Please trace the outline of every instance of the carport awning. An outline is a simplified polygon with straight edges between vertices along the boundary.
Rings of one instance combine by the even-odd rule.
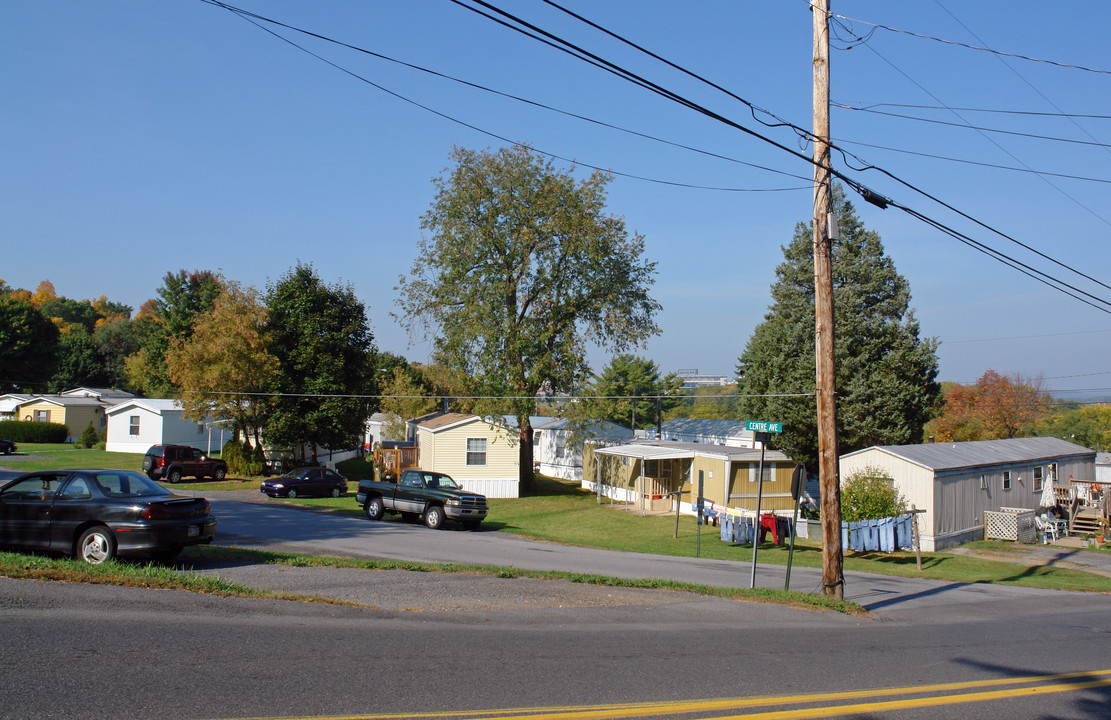
[[[691,451],[648,445],[633,444],[601,448],[594,450],[596,455],[605,455],[636,458],[644,460],[689,459],[695,457],[695,453]]]

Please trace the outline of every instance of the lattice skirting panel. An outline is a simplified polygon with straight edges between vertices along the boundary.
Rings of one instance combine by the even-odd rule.
[[[1035,542],[1036,536],[1035,523],[1034,519],[1035,513],[1032,509],[1007,508],[1000,512],[985,511],[984,515],[985,533],[985,539],[1001,539],[1027,543]]]

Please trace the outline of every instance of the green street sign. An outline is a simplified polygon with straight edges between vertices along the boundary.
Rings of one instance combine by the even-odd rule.
[[[782,433],[782,423],[777,422],[755,421],[746,421],[746,430],[755,432],[774,433]]]

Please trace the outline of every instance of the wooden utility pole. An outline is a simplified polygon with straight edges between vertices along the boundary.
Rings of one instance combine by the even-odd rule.
[[[829,144],[829,36],[828,32],[829,0],[812,0],[813,28],[813,89],[814,177],[813,230],[816,330],[816,401],[822,529],[823,593],[837,599],[844,598],[843,552],[841,540],[841,522],[836,415],[833,300],[831,247],[829,227],[832,195]]]

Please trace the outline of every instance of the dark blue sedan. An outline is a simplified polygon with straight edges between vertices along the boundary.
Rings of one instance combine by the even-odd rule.
[[[138,472],[106,469],[40,471],[20,476],[0,487],[0,545],[72,555],[92,564],[100,564],[120,554],[148,554],[164,561],[175,557],[185,546],[212,543],[217,522],[210,512],[210,504],[206,499],[176,495]]]

